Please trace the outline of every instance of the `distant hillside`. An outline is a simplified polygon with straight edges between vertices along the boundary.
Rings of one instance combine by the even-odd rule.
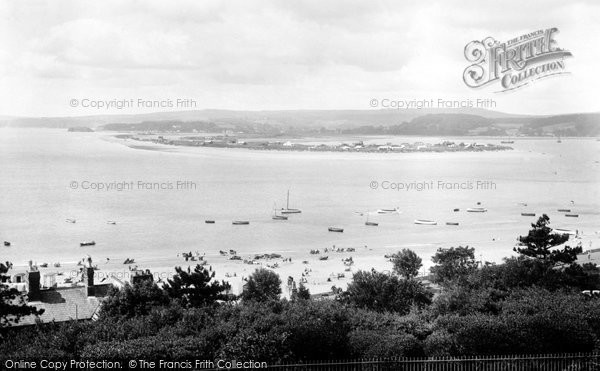
[[[102,115],[71,117],[10,118],[4,122],[4,126],[35,127],[66,128],[74,126],[85,126],[93,128],[113,123],[130,124],[146,122],[171,121],[204,121],[230,125],[243,124],[265,124],[286,127],[323,127],[327,128],[340,127],[353,127],[372,124],[388,126],[411,120],[416,117],[427,114],[442,113],[458,113],[473,114],[493,118],[514,116],[499,112],[473,108],[474,109],[425,109],[393,110],[389,109],[375,110],[299,110],[277,111],[249,111],[209,110],[162,112],[144,114],[116,115]]]
[[[67,128],[76,127],[89,127],[98,130],[125,131],[192,132],[220,132],[224,130],[230,130],[243,133],[269,136],[286,135],[321,135],[338,134],[375,135],[379,134],[396,135],[446,135],[461,136],[478,135],[501,136],[600,136],[600,113],[588,113],[548,116],[534,116],[514,115],[480,109],[443,110],[435,109],[413,110],[309,110],[287,111],[240,111],[212,110],[169,112],[129,115],[106,115],[59,118],[9,118],[0,121],[0,126]]]
[[[221,131],[223,128],[211,122],[193,121],[175,121],[169,120],[167,121],[146,121],[141,123],[127,124],[118,123],[105,125],[100,128],[104,130],[115,131],[137,131],[141,130],[146,131],[156,131],[165,132],[169,131],[192,132],[194,131],[207,132]]]
[[[600,112],[593,114],[581,114],[559,115],[533,119],[526,127],[526,133],[530,135],[546,135],[550,133],[557,136],[598,136],[600,133]]]

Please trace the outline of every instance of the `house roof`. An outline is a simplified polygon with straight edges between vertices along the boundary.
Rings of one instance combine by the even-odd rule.
[[[39,301],[32,301],[27,304],[33,306],[39,309],[44,309],[44,313],[39,316],[31,315],[20,319],[18,323],[13,324],[13,326],[22,326],[35,324],[38,320],[45,323],[54,321],[61,322],[72,320],[82,320],[94,318],[98,311],[102,300],[102,296],[105,296],[108,285],[95,285],[96,291],[96,296],[87,297],[87,288],[82,286],[65,288],[59,288],[48,290],[43,290],[40,292],[41,298]]]

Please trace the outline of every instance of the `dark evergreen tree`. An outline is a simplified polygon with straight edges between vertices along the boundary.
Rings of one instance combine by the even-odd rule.
[[[172,279],[168,279],[168,283],[162,286],[170,297],[178,301],[185,307],[200,307],[212,304],[219,300],[225,300],[229,297],[225,294],[231,287],[229,283],[224,281],[219,282],[214,280],[215,272],[211,272],[197,264],[192,273],[190,266],[185,271],[180,267],[175,267],[176,273]]]
[[[567,242],[569,238],[568,234],[553,233],[551,228],[549,227],[550,221],[549,217],[544,213],[536,223],[531,224],[532,228],[529,232],[527,236],[520,236],[518,240],[520,247],[516,247],[512,250],[520,254],[552,265],[565,264],[571,264],[577,260],[577,255],[583,251],[580,246],[573,248],[566,246],[558,250],[554,248]]]

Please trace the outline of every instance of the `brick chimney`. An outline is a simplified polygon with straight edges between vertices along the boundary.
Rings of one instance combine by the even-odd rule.
[[[84,281],[86,286],[87,296],[95,296],[94,277],[94,268],[90,267],[86,267],[85,266],[83,276],[84,274]]]
[[[27,273],[28,295],[28,301],[39,301],[41,298],[40,278],[41,279],[40,273],[36,266],[33,266],[31,261],[29,261],[29,269]]]
[[[86,286],[87,296],[95,296],[94,277],[94,269],[92,266],[92,259],[88,255],[87,260],[87,266],[83,268],[83,276],[84,282]]]

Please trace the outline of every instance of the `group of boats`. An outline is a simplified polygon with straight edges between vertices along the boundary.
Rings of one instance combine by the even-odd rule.
[[[73,218],[68,218],[64,220],[68,223],[74,224],[78,221],[77,220]],[[117,224],[116,221],[110,220],[108,220],[107,222],[106,220],[106,224],[112,225],[116,225]]]
[[[437,222],[433,220],[417,219],[414,222],[414,224],[423,225],[437,225]],[[447,222],[444,224],[451,226],[458,226],[459,224],[459,222]]]
[[[93,240],[89,240],[91,241],[84,241],[80,242],[80,247],[91,246],[97,245],[95,244],[97,243]],[[76,219],[72,218],[67,218],[66,217],[65,222],[72,224],[74,224],[78,221]],[[109,219],[106,223],[110,225],[116,225],[116,221],[110,220]]]
[[[438,225],[437,221],[433,220],[423,219],[416,219],[415,221],[414,219],[414,224],[421,225]],[[475,207],[467,208],[466,211],[470,213],[484,213],[488,211],[488,209],[484,207],[479,206]],[[445,223],[445,225],[452,226],[459,226],[460,222],[450,221]],[[454,208],[453,211],[455,212],[459,212],[461,208]],[[477,205],[481,205],[481,202],[477,202]]]
[[[277,209],[275,205],[273,211],[272,220],[278,220],[283,221],[288,220],[288,215],[293,214],[300,214],[302,211],[296,208],[289,208],[289,198],[290,194],[288,189],[286,201],[286,208]],[[251,221],[245,220],[233,220],[231,225],[249,225]],[[215,224],[217,221],[210,219],[205,220],[205,224]]]
[[[570,209],[558,209],[559,212],[568,212],[563,215],[566,217],[571,217],[578,218],[579,216],[579,214],[570,213]],[[535,217],[536,215],[536,213],[528,212],[523,212],[522,211],[521,216],[526,216]]]

